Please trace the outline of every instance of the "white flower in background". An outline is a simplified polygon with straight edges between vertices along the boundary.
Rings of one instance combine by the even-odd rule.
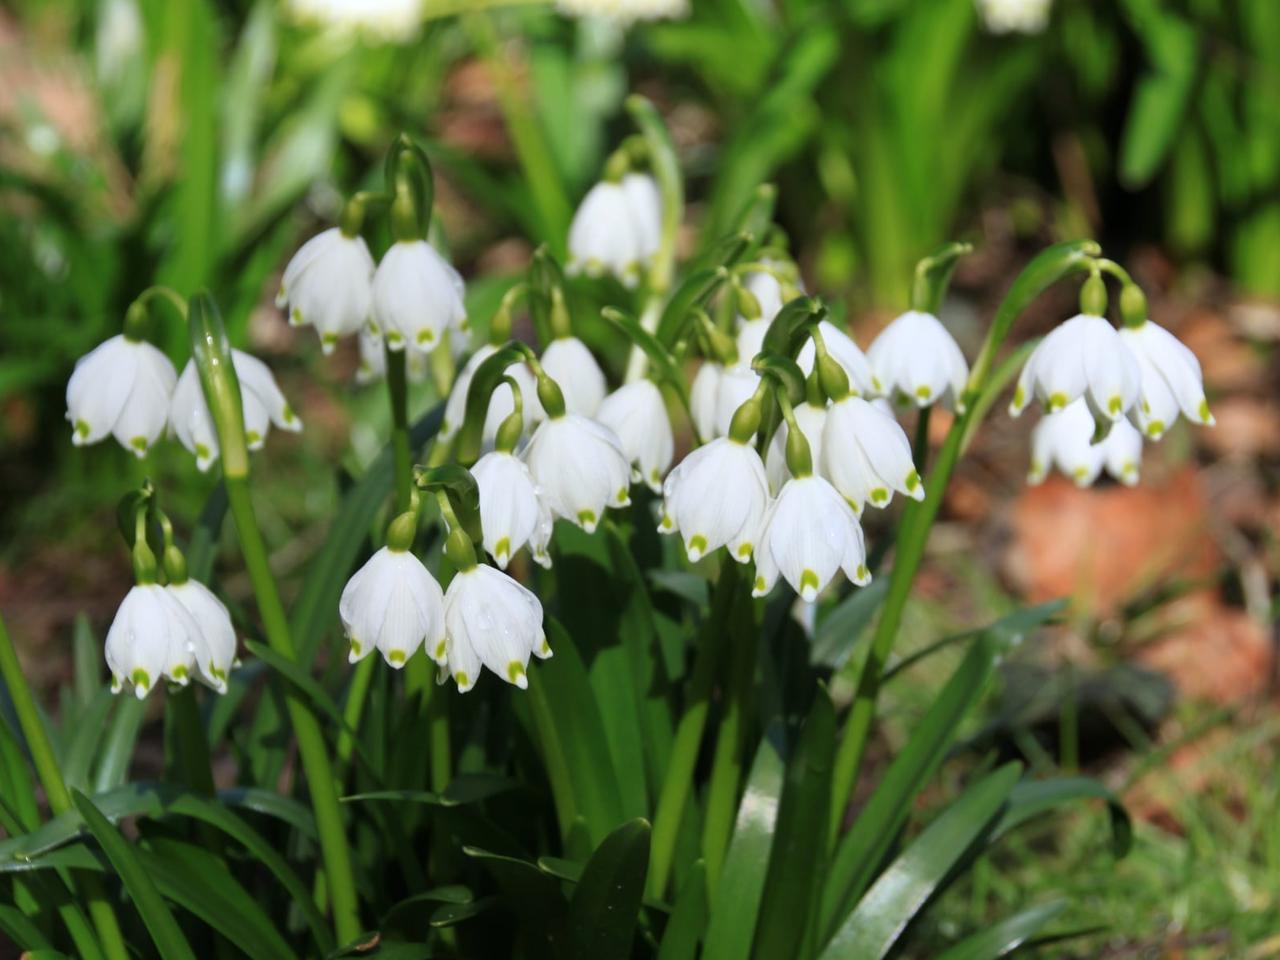
[[[290,407],[266,364],[246,353],[233,349],[231,353],[236,376],[240,384],[247,446],[251,450],[262,449],[271,424],[295,433],[302,429],[302,423]],[[206,404],[198,374],[193,363],[189,361],[178,379],[169,413],[169,421],[180,442],[197,457],[197,465],[201,471],[207,470],[220,454],[217,433]]]
[[[366,327],[361,329],[358,336],[359,362],[355,377],[357,384],[365,385],[384,379],[386,372],[386,359],[382,337]],[[414,351],[408,351],[406,355],[406,376],[410,383],[423,383],[430,373],[427,355]]]
[[[596,277],[610,272],[628,287],[635,286],[660,244],[661,203],[657,183],[651,175],[628,173],[618,182],[602,181],[593,186],[579,205],[570,227],[569,238],[570,257],[567,268],[570,274],[583,273]]]
[[[475,685],[482,665],[511,684],[524,689],[528,687],[527,666],[531,654],[543,659],[552,655],[543,630],[543,611],[537,596],[501,571],[482,564],[457,573],[449,585],[443,602],[447,637],[444,646],[444,658],[436,657],[454,679],[460,692],[466,692]]]
[[[748,363],[760,352],[772,321],[761,318],[743,321],[739,328],[736,340],[737,354]]]
[[[1215,423],[1205,395],[1201,367],[1195,354],[1166,329],[1148,320],[1138,327],[1124,327],[1119,332],[1120,338],[1129,348],[1142,372],[1137,404],[1131,414],[1141,433],[1157,441],[1176,420],[1180,413],[1192,422],[1210,426]]]
[[[375,268],[374,262],[362,237],[347,237],[338,226],[324,231],[306,242],[294,255],[285,269],[275,303],[280,309],[289,306],[289,323],[294,326],[313,325],[320,337],[322,352],[331,354],[340,338],[360,331],[370,318],[372,301],[372,284]]]
[[[828,407],[806,402],[794,408],[795,418],[810,447],[812,463],[819,468],[822,463],[822,449],[824,429],[827,418]],[[786,442],[789,430],[787,423],[783,420],[776,429],[765,459],[766,473],[771,491],[777,493],[791,476],[786,463]]]
[[[556,0],[556,5],[562,14],[573,16],[595,16],[627,23],[634,21],[664,18],[682,18],[687,16],[689,11],[689,0]]]
[[[473,353],[455,379],[447,401],[439,434],[440,439],[447,442],[452,439],[465,421],[467,397],[474,375],[484,361],[497,352],[498,348],[488,343],[482,345]],[[536,394],[536,383],[526,364],[514,364],[507,367],[505,374],[515,380],[520,387],[525,430],[529,430],[544,416]],[[484,445],[492,444],[501,423],[515,409],[511,386],[500,382],[491,395],[482,434]]]
[[[444,640],[443,598],[440,586],[413,552],[383,546],[348,581],[339,600],[339,613],[350,644],[349,662],[356,663],[377,648],[389,665],[399,669],[424,643],[430,656],[438,661]]]
[[[740,363],[723,370],[718,382],[714,410],[713,432],[710,436],[726,436],[735,413],[742,404],[752,397],[759,385],[761,378],[747,363]]]
[[[544,512],[538,489],[526,464],[508,451],[492,451],[481,457],[470,469],[479,489],[479,503],[484,548],[504,570],[512,555],[536,537]]]
[[[764,596],[771,590],[780,574],[806,602],[813,602],[841,568],[853,583],[864,586],[871,578],[866,562],[864,537],[855,513],[833,486],[820,476],[811,475],[788,480],[763,519],[756,551],[756,575],[752,596]]]
[[[163,432],[168,418],[168,408],[177,377],[173,365],[161,351],[145,341],[133,340],[121,334],[112,337],[78,360],[66,390],[67,418],[73,426],[72,443],[77,446],[95,443],[111,433],[124,448],[141,458]]]
[[[462,327],[466,319],[464,302],[465,285],[457,271],[425,240],[395,242],[383,257],[374,274],[372,297],[372,313],[377,332],[383,335],[392,350],[400,350],[407,346],[428,353],[439,345],[445,333]]]
[[[976,5],[984,25],[988,32],[996,34],[1005,34],[1015,32],[1030,34],[1043,32],[1048,25],[1052,7],[1052,0],[976,0]]]
[[[576,337],[568,336],[553,340],[546,348],[540,358],[540,363],[548,375],[557,382],[563,394],[567,411],[587,417],[594,417],[607,391],[606,379],[598,363],[585,344]],[[530,391],[525,397],[532,396],[536,401],[536,392]]]
[[[1018,417],[1034,395],[1049,413],[1060,410],[1083,396],[1097,419],[1117,421],[1137,402],[1142,375],[1137,361],[1125,342],[1107,320],[1099,316],[1079,314],[1056,327],[1035,348],[1020,374],[1009,413]]]
[[[629,506],[630,465],[617,434],[588,417],[566,412],[563,416],[545,419],[536,429],[523,453],[523,457],[551,512],[580,526],[589,533],[595,530],[607,507]]]
[[[724,366],[712,360],[706,360],[700,366],[693,380],[690,391],[690,411],[692,421],[699,438],[705,441],[716,436],[716,400],[718,395],[720,382],[725,370]]]
[[[196,580],[187,579],[179,583],[172,583],[165,588],[192,617],[204,642],[193,649],[197,678],[219,693],[226,693],[228,675],[236,660],[237,639],[230,615],[225,605],[208,587]]]
[[[287,0],[286,7],[295,20],[325,28],[336,34],[347,35],[363,34],[375,39],[392,42],[403,42],[415,38],[419,32],[426,0]]]
[[[784,304],[782,286],[773,273],[761,270],[748,273],[743,279],[744,286],[753,294],[761,309],[760,319],[768,323],[776,317]],[[743,323],[753,322],[744,320]]]
[[[1092,442],[1096,424],[1085,400],[1076,400],[1060,411],[1043,415],[1031,433],[1031,464],[1027,479],[1032,486],[1041,483],[1054,466],[1081,487],[1087,487],[1094,482],[1104,467],[1113,478],[1129,486],[1138,483],[1142,452],[1142,435],[1125,419],[1113,423],[1106,438],[1098,443]]]
[[[969,373],[968,365],[962,352],[951,334],[934,314],[912,310],[897,317],[874,340],[866,354],[872,372],[880,389],[901,402],[913,403],[918,407],[926,407],[941,399],[947,407],[954,407],[961,401]]]
[[[112,678],[112,690],[117,693],[130,686],[140,700],[163,678],[183,686],[189,682],[197,662],[211,662],[200,627],[185,607],[167,588],[153,583],[133,587],[121,603],[106,638],[105,657]]]
[[[851,395],[832,404],[828,411],[823,433],[821,471],[859,515],[867,503],[877,507],[887,507],[895,490],[916,500],[924,499],[923,484],[913,464],[911,447],[903,429],[894,418],[861,398]]]
[[[818,327],[829,355],[836,360],[849,378],[851,389],[865,397],[874,396],[882,392],[881,386],[874,376],[867,358],[851,337],[829,321],[823,319]],[[806,377],[813,371],[817,351],[812,340],[807,339],[795,359]]]
[[[694,562],[726,545],[732,558],[743,564],[751,559],[759,526],[769,502],[769,492],[764,465],[754,447],[728,437],[720,437],[691,452],[668,476],[664,485],[664,500],[659,533],[680,533],[690,562]]]
[[[552,565],[552,559],[549,553],[549,546],[554,526],[554,516],[544,497],[540,495],[538,502],[539,508],[538,521],[528,542],[532,559],[545,569],[550,569]]]
[[[658,386],[648,379],[640,379],[621,387],[604,399],[596,418],[618,436],[624,452],[633,466],[632,480],[645,482],[655,492],[661,492],[663,476],[670,467],[674,454],[674,437],[665,402]]]

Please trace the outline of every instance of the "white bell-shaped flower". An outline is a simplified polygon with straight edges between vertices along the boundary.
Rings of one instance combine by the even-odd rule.
[[[841,568],[853,583],[864,586],[871,578],[866,563],[865,541],[855,513],[833,486],[820,476],[811,475],[788,480],[769,508],[762,522],[756,552],[756,575],[752,596],[763,596],[771,590],[780,574],[806,602],[813,602]]]
[[[813,465],[823,465],[822,450],[824,429],[827,418],[827,406],[806,402],[795,408],[794,413],[796,420],[810,447]],[[771,491],[776,493],[792,475],[786,464],[786,440],[790,429],[784,420],[776,429],[765,459],[766,473]]]
[[[760,352],[772,320],[758,319],[744,321],[739,327],[736,339],[736,344],[738,355],[747,365]]]
[[[658,248],[660,236],[661,205],[657,182],[647,174],[627,173],[619,182],[603,181],[594,185],[584,198],[574,215],[569,232],[570,257],[567,268],[570,274],[582,272],[592,277],[611,273],[628,287],[635,286]]]
[[[712,436],[727,436],[734,415],[742,404],[754,394],[760,383],[761,377],[748,363],[739,363],[723,370],[717,385]]]
[[[968,365],[957,343],[937,317],[930,313],[912,310],[897,317],[873,341],[866,356],[878,388],[901,402],[913,403],[918,407],[926,407],[940,400],[953,409],[962,399],[969,372]]]
[[[523,457],[552,514],[575,523],[588,532],[594,531],[608,507],[621,507],[629,505],[630,464],[617,435],[608,427],[581,415],[566,412],[563,416],[547,418],[537,427],[523,453]]]
[[[1112,424],[1106,438],[1096,443],[1092,442],[1095,431],[1095,421],[1085,401],[1080,398],[1061,410],[1044,415],[1033,429],[1031,439],[1031,463],[1027,478],[1028,484],[1037,485],[1044,480],[1050,470],[1056,468],[1081,488],[1091,486],[1104,468],[1115,479],[1129,486],[1138,483],[1142,452],[1142,435],[1125,419]]]
[[[640,379],[621,387],[604,399],[596,418],[617,435],[632,466],[632,480],[644,482],[656,493],[662,492],[662,478],[670,467],[674,454],[674,437],[665,402],[658,386],[648,379]]]
[[[403,350],[406,345],[423,352],[429,352],[439,345],[445,332],[462,328],[466,318],[464,302],[465,285],[457,271],[425,240],[394,242],[379,264],[374,275],[372,308],[374,323],[392,350]]]
[[[662,517],[658,528],[661,533],[680,533],[690,562],[694,562],[726,545],[732,558],[744,564],[751,559],[759,526],[768,505],[769,491],[764,465],[754,447],[729,437],[720,437],[693,451],[673,469],[665,481]]]
[[[398,669],[424,644],[430,656],[439,661],[445,636],[442,592],[438,583],[418,558],[410,551],[385,546],[377,551],[348,581],[339,600],[339,614],[350,643],[349,662],[356,663],[377,648],[389,665]]]
[[[994,34],[1020,33],[1031,34],[1043,32],[1048,24],[1052,7],[1052,0],[976,0],[976,4],[984,26],[987,31]]]
[[[204,584],[192,579],[186,579],[179,583],[171,583],[166,589],[191,616],[204,641],[193,649],[197,678],[219,693],[226,693],[229,672],[236,661],[237,638],[229,612],[221,600]]]
[[[124,598],[109,629],[105,646],[105,658],[112,677],[112,690],[117,693],[129,686],[141,700],[163,678],[184,687],[190,680],[198,662],[211,662],[200,627],[184,605],[165,587],[151,583],[134,586]]]
[[[1099,315],[1079,314],[1059,325],[1037,345],[1021,371],[1009,412],[1017,417],[1035,396],[1049,413],[1060,410],[1081,397],[1085,398],[1095,418],[1117,421],[1137,402],[1142,373],[1131,351],[1108,321]]]
[[[73,426],[72,443],[77,446],[95,443],[111,434],[124,448],[142,458],[165,428],[177,376],[173,365],[161,351],[147,342],[116,334],[77,361],[66,390],[67,418]]]
[[[545,569],[550,569],[552,565],[552,559],[549,552],[549,546],[554,526],[554,516],[545,498],[539,493],[539,508],[538,521],[528,542],[532,559]]]
[[[504,571],[513,554],[536,538],[544,512],[540,494],[527,465],[509,451],[496,450],[483,455],[470,469],[479,489],[480,513],[484,548]]]
[[[361,329],[358,336],[359,362],[355,377],[357,384],[363,386],[383,379],[386,374],[386,357],[382,337],[370,328],[366,327]],[[406,354],[406,375],[409,382],[414,383],[424,382],[430,373],[428,355],[409,350]]]
[[[319,334],[323,353],[331,353],[340,338],[360,331],[370,318],[372,306],[372,286],[375,264],[362,237],[345,235],[340,228],[334,226],[307,241],[295,254],[286,267],[276,299],[277,308],[289,307],[289,320],[292,325],[312,325]]]
[[[607,392],[606,378],[598,363],[587,346],[576,337],[566,336],[553,340],[546,348],[540,358],[540,363],[548,375],[560,386],[568,412],[587,417],[595,416]],[[528,395],[536,398],[536,392],[530,391]]]
[[[465,421],[467,395],[476,372],[482,363],[499,350],[491,344],[483,344],[471,356],[456,377],[447,400],[439,438],[446,442],[452,439]],[[506,368],[506,375],[516,381],[521,389],[523,418],[526,430],[530,430],[544,414],[537,400],[535,379],[525,364],[514,364]],[[491,445],[502,422],[515,409],[511,388],[506,382],[498,384],[491,395],[482,435],[484,445]]]
[[[851,395],[831,404],[825,423],[822,446],[821,472],[848,501],[858,515],[867,503],[877,507],[887,507],[895,490],[918,501],[924,498],[923,484],[914,466],[910,444],[903,429],[894,418],[861,398]]]
[[[827,320],[822,320],[818,327],[829,355],[838,362],[848,376],[852,390],[865,397],[876,396],[882,392],[881,386],[874,376],[866,356],[849,335]],[[806,377],[812,372],[817,351],[812,340],[807,339],[795,359]]]
[[[743,279],[744,286],[755,298],[761,310],[760,319],[768,324],[776,317],[784,303],[782,285],[773,273],[761,270],[748,273]],[[743,320],[743,326],[756,320]]]
[[[531,654],[543,659],[552,655],[543,630],[543,610],[540,602],[534,594],[503,572],[482,564],[456,573],[444,597],[444,613],[447,635],[443,662],[461,693],[470,690],[476,683],[482,666],[522,690],[528,687],[527,668]]]
[[[647,20],[663,18],[679,18],[689,15],[689,0],[556,0],[556,8],[565,15],[597,17],[625,24],[637,20]]]
[[[720,383],[725,369],[723,365],[711,360],[705,360],[699,367],[690,388],[690,412],[692,421],[699,438],[704,441],[708,440],[716,436],[716,404]]]
[[[302,424],[287,402],[267,365],[249,354],[232,349],[232,361],[240,385],[247,446],[252,450],[262,449],[271,425],[292,432],[301,431]],[[207,407],[197,370],[190,360],[178,380],[173,396],[169,417],[170,424],[181,443],[196,456],[198,469],[206,471],[220,454],[217,433]]]
[[[1122,328],[1118,334],[1134,356],[1141,371],[1138,401],[1131,414],[1141,433],[1157,441],[1176,420],[1180,413],[1192,422],[1210,426],[1215,423],[1205,395],[1201,367],[1195,354],[1165,328],[1147,320],[1139,326]]]

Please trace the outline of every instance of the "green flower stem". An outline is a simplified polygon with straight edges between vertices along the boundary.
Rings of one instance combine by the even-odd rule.
[[[718,734],[706,804],[707,808],[702,847],[705,866],[708,899],[713,903],[737,810],[743,758],[753,696],[757,649],[753,630],[734,630],[729,653],[731,668],[727,707]]]
[[[574,789],[565,747],[559,738],[554,719],[543,685],[539,683],[531,683],[527,692],[530,711],[534,726],[537,732],[537,744],[540,749],[544,768],[551,786],[553,799],[562,840],[567,842],[579,814],[576,803]]]
[[[464,17],[464,26],[473,45],[491,74],[506,124],[526,179],[529,183],[544,238],[562,260],[564,254],[571,211],[549,142],[539,120],[527,98],[527,89],[510,68],[508,56],[503,53],[492,21],[486,13],[479,12]]]
[[[409,509],[412,484],[412,455],[410,447],[407,401],[407,359],[405,349],[397,352],[385,347],[386,378],[392,417],[391,439],[394,459],[394,480],[396,512],[403,513]]]
[[[4,623],[0,618],[0,671],[27,744],[37,775],[45,791],[50,810],[55,816],[73,810],[71,797],[60,771],[47,733]],[[114,909],[106,895],[99,876],[86,874],[78,881],[104,955],[111,960],[130,960]]]
[[[337,942],[344,943],[354,940],[361,930],[351,862],[332,769],[319,722],[299,693],[286,687],[284,697],[294,731],[317,825],[323,862],[329,888]],[[268,643],[280,655],[292,661],[297,659],[286,616],[268,562],[267,550],[257,523],[248,487],[247,476],[225,476],[224,480],[230,509],[239,534],[245,565],[253,586]]]
[[[641,328],[650,334],[655,333],[661,318],[664,304],[661,296],[651,292],[646,298],[639,320]],[[637,381],[646,375],[649,363],[648,355],[638,344],[633,342],[630,348],[627,365],[623,381],[629,383]]]
[[[964,400],[965,412],[956,416],[926,483],[926,496],[922,502],[909,502],[903,512],[896,539],[894,564],[885,603],[872,638],[871,648],[859,676],[853,701],[837,751],[833,775],[833,793],[829,840],[834,843],[854,788],[869,735],[882,678],[915,577],[923,557],[928,536],[967,436],[991,405],[978,402],[984,395],[994,360],[1018,315],[1045,289],[1069,274],[1094,269],[1094,259],[1101,250],[1092,240],[1058,244],[1041,253],[1019,275],[997,311],[967,385]]]
[[[721,644],[741,580],[736,564],[730,561],[722,564],[709,617],[702,631],[688,687],[685,709],[677,727],[671,753],[654,816],[647,890],[649,897],[660,899],[664,896],[681,822],[692,786],[692,778],[705,726],[711,691],[719,658]]]
[[[430,684],[430,664],[424,658],[423,665],[427,673],[428,682],[426,688],[427,699],[426,710],[428,721],[428,746],[430,762],[431,790],[441,794],[449,784],[452,778],[452,770],[447,689]]]

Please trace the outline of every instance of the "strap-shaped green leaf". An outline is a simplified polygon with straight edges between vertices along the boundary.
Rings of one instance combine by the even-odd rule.
[[[955,866],[994,823],[1023,771],[1020,762],[1006,764],[969,787],[930,823],[876,880],[855,910],[845,917],[834,937],[822,952],[818,960],[879,960],[889,954],[905,929],[925,903],[945,886]]]
[[[1008,955],[1024,944],[1063,911],[1067,905],[1066,900],[1053,900],[1027,909],[981,930],[945,951],[937,960],[995,960]]]
[[[708,916],[705,867],[699,859],[690,868],[675,900],[675,905],[660,942],[658,960],[696,960],[698,946],[705,932]]]
[[[1091,778],[1068,777],[1025,781],[1018,784],[1011,793],[1008,806],[992,833],[992,843],[1024,823],[1063,804],[1081,800],[1105,800],[1111,825],[1113,854],[1118,857],[1126,856],[1132,845],[1132,822],[1129,814],[1117,796],[1100,782]]]
[[[570,941],[570,956],[582,960],[593,960],[604,957],[625,957],[630,955],[644,889],[649,857],[650,827],[646,820],[638,819],[625,823],[609,834],[587,862],[570,903],[568,918]]]
[[[97,809],[89,798],[79,791],[72,791],[73,801],[130,895],[161,957],[165,960],[195,960],[195,955],[168,907],[158,891],[154,881],[135,853],[134,849]]]

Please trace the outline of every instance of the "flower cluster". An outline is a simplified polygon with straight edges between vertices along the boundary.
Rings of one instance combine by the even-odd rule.
[[[990,33],[997,34],[1019,33],[1032,34],[1043,32],[1048,25],[1052,9],[1052,0],[976,0],[976,5],[984,26]]]

